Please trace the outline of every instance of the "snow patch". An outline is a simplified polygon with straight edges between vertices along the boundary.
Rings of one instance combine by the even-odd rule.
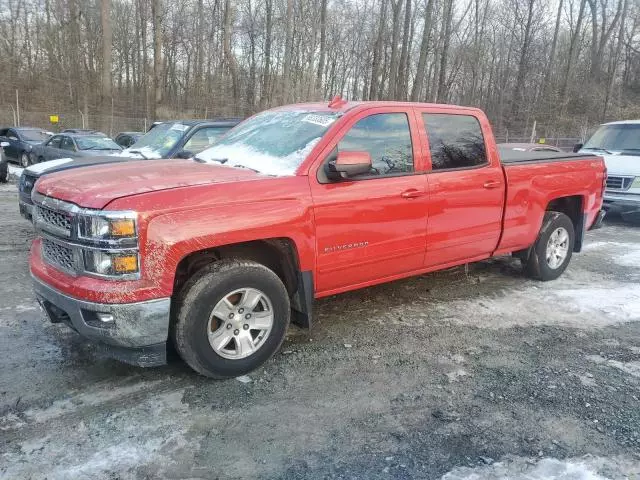
[[[623,372],[636,377],[640,377],[640,361],[636,361],[624,362],[616,360],[611,359],[607,359],[599,355],[591,355],[586,357],[589,360],[600,365],[605,365],[610,367],[615,368]]]
[[[413,304],[403,305],[371,316],[370,321],[382,324],[389,324],[414,327],[421,327],[428,324],[449,322],[454,324],[469,325],[481,328],[511,328],[515,326],[557,325],[583,329],[598,328],[625,322],[640,320],[640,284],[621,284],[614,282],[602,282],[596,287],[587,285],[579,288],[567,288],[575,286],[575,281],[560,279],[543,285],[529,284],[517,289],[497,291],[494,295],[471,299],[463,299],[444,301],[436,301],[428,296],[422,297]],[[429,308],[425,310],[424,301],[429,302]],[[525,311],[521,305],[528,305]]]
[[[228,159],[223,165],[232,167],[237,165],[256,170],[267,175],[282,176],[293,175],[298,167],[311,151],[316,144],[320,141],[321,136],[310,141],[302,148],[286,156],[282,157],[273,156],[265,153],[241,143],[226,145],[216,145],[198,154],[198,158],[208,162],[214,162],[218,159]]]
[[[155,385],[161,383],[160,380],[151,382],[140,382],[129,385],[118,387],[109,386],[108,388],[95,390],[89,392],[83,393],[64,399],[54,401],[51,406],[41,409],[30,409],[25,412],[25,418],[36,423],[42,423],[67,414],[72,412],[76,409],[78,405],[98,405],[126,395],[146,389],[151,388]]]
[[[441,477],[441,480],[607,480],[611,478],[617,478],[632,477],[640,472],[640,467],[634,465],[633,461],[622,458],[609,459],[587,456],[576,459],[559,460],[554,458],[545,458],[538,460],[534,460],[522,458],[512,458],[490,465],[472,468],[468,467],[459,467]]]
[[[51,160],[31,165],[25,170],[29,173],[33,173],[38,175],[54,167],[73,161],[73,158],[63,158],[59,159]]]

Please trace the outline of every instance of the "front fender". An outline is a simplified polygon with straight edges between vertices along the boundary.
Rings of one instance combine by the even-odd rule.
[[[179,211],[158,215],[150,220],[146,229],[145,253],[142,265],[145,277],[154,282],[167,296],[172,294],[175,274],[180,260],[193,253],[227,245],[251,241],[278,238],[288,238],[295,244],[299,257],[301,271],[313,271],[315,262],[312,212],[308,204],[299,199],[273,200],[211,206],[185,211]]]

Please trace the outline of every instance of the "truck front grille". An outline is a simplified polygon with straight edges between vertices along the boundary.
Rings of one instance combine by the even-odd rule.
[[[42,252],[45,259],[50,263],[63,269],[71,272],[75,270],[74,254],[72,248],[67,247],[56,243],[46,238],[43,238],[42,243]]]
[[[70,236],[71,232],[71,219],[67,213],[55,211],[39,205],[37,205],[36,208],[37,221],[43,224],[44,227],[48,226],[61,233],[65,234],[66,236]]]
[[[628,190],[631,186],[634,181],[634,177],[610,176],[608,176],[606,182],[606,188],[612,190]]]

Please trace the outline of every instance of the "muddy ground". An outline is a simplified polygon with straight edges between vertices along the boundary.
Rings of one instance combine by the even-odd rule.
[[[198,376],[177,360],[162,368],[140,369],[102,358],[66,327],[46,323],[32,296],[26,257],[33,233],[29,224],[18,216],[15,186],[2,186],[0,198],[0,478],[95,479],[208,478],[435,478],[455,479],[532,478],[640,478],[640,229],[614,219],[599,231],[589,232],[585,251],[575,257],[568,271],[558,282],[540,283],[524,279],[517,261],[504,258],[350,293],[316,301],[316,322],[311,334],[293,329],[279,354],[250,376],[252,382],[214,381]]]

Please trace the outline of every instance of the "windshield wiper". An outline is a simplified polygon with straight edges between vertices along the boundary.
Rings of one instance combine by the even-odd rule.
[[[144,159],[150,159],[142,153],[142,151],[135,149],[137,150],[129,150],[128,154],[129,153],[133,153],[141,155]]]
[[[253,171],[256,173],[261,173],[261,172],[257,170],[247,166],[238,164],[236,164],[231,167],[235,168],[239,168],[248,169]]]
[[[613,155],[614,154],[610,151],[606,149],[598,147],[583,147],[583,150],[589,150],[603,152],[607,154]]]
[[[216,162],[221,164],[225,164],[228,160],[228,158],[213,158],[209,160],[205,160],[197,155],[192,158],[196,161],[202,163]]]

